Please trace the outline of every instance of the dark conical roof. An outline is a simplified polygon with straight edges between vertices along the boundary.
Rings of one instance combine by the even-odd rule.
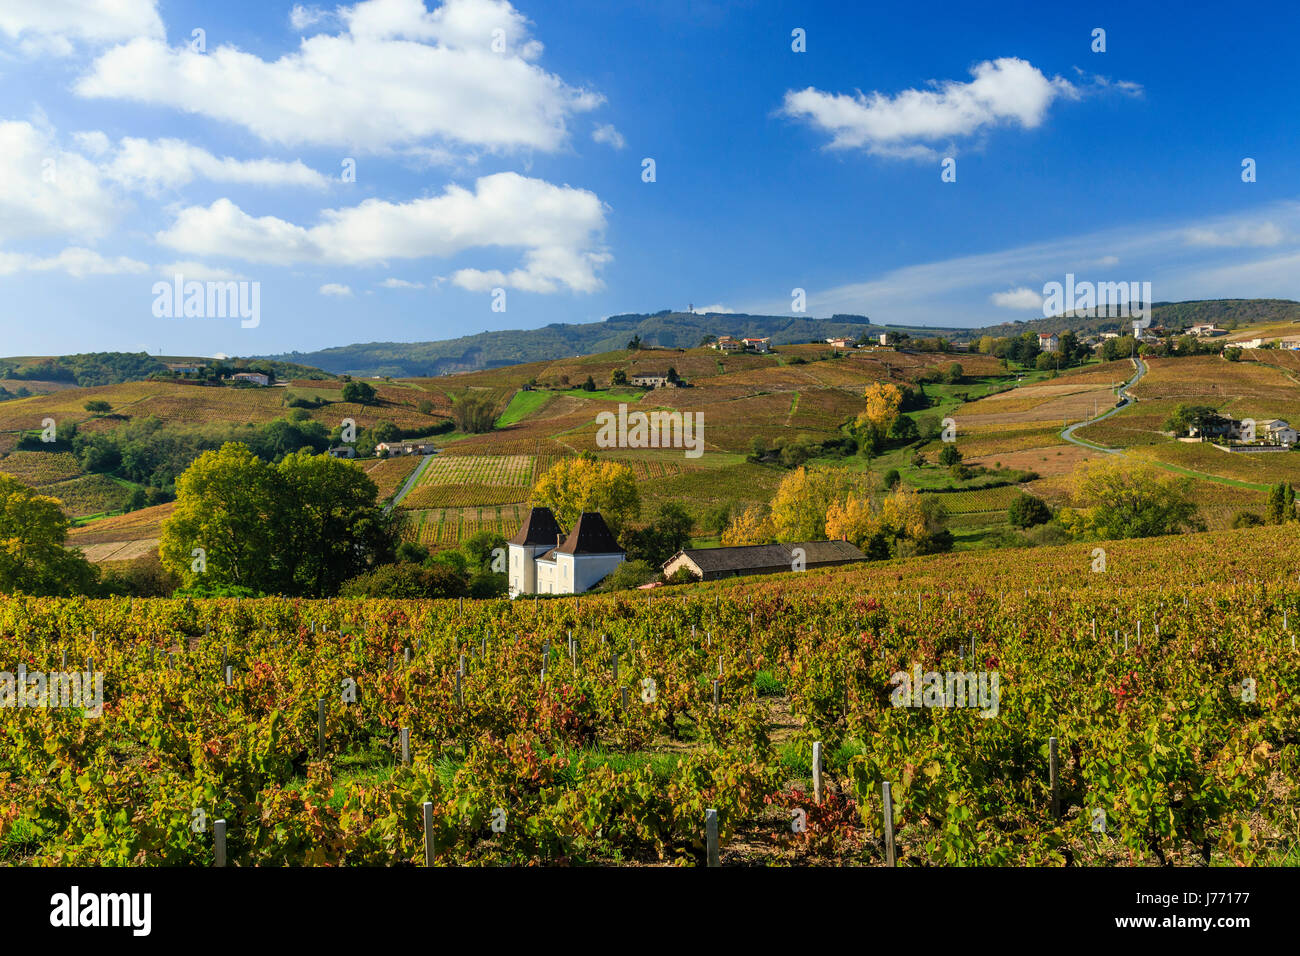
[[[600,514],[595,512],[583,512],[571,533],[561,546],[556,549],[558,553],[575,554],[602,554],[625,553],[619,545]]]
[[[545,545],[553,547],[563,533],[554,515],[548,507],[534,507],[515,536],[509,539],[508,543],[522,546],[531,545]]]

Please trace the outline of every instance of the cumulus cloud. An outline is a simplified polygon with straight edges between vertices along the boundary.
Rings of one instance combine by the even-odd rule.
[[[379,285],[384,288],[392,289],[417,290],[425,288],[423,283],[409,281],[394,277],[390,277],[382,281]]]
[[[197,178],[226,183],[260,186],[291,186],[321,189],[329,184],[327,177],[296,160],[291,162],[265,159],[245,160],[218,157],[204,149],[178,139],[150,140],[129,137],[122,139],[116,153],[104,168],[105,175],[126,187],[152,193],[185,185]]]
[[[337,10],[341,32],[306,37],[295,52],[270,61],[228,45],[200,54],[186,46],[170,47],[157,36],[142,36],[102,53],[74,87],[84,97],[123,99],[171,107],[238,125],[271,143],[341,146],[376,152],[434,140],[463,148],[559,150],[568,140],[568,118],[595,108],[604,100],[599,94],[572,86],[533,63],[542,47],[528,36],[528,21],[505,0],[447,0],[430,13],[421,0],[370,0]]]
[[[1019,287],[1008,291],[994,293],[989,299],[995,306],[1019,310],[1041,310],[1043,303],[1043,298],[1041,293],[1026,287]]]
[[[74,278],[82,278],[93,275],[111,275],[144,273],[150,269],[147,264],[125,257],[105,257],[95,251],[79,247],[69,247],[52,257],[42,257],[21,253],[9,253],[0,251],[0,276],[24,272],[62,272]]]
[[[319,288],[319,293],[326,296],[349,297],[353,295],[351,288],[349,286],[335,283],[327,283]]]
[[[0,243],[12,240],[57,235],[96,238],[106,233],[124,213],[125,205],[105,181],[96,165],[81,154],[61,149],[51,131],[24,121],[2,121],[0,125]]]
[[[272,216],[252,217],[228,199],[180,210],[172,226],[156,236],[160,243],[190,255],[224,257],[277,265],[300,263],[354,265],[430,257],[449,257],[473,248],[523,248],[523,266],[512,271],[461,269],[453,274],[452,281],[463,288],[481,290],[501,286],[536,292],[555,292],[562,287],[587,293],[602,287],[596,271],[610,258],[600,245],[605,226],[605,207],[593,193],[507,172],[479,178],[473,191],[453,184],[440,195],[399,203],[372,199],[352,207],[323,211],[321,223],[308,228]]]
[[[860,148],[877,155],[904,158],[932,158],[937,155],[932,143],[969,136],[1002,124],[1034,129],[1043,122],[1052,103],[1061,98],[1078,98],[1078,89],[1063,77],[1048,77],[1030,63],[1018,58],[1000,58],[973,66],[971,82],[950,80],[932,84],[932,89],[909,89],[892,96],[880,92],[847,94],[824,92],[811,87],[786,93],[781,113],[831,135],[831,148]]]
[[[623,135],[611,124],[599,124],[593,129],[592,137],[595,142],[608,145],[617,150],[622,150],[626,145],[626,141]]]
[[[701,315],[710,314],[730,314],[735,312],[735,310],[720,304],[706,306],[693,309],[693,314]]]
[[[65,54],[73,52],[73,40],[99,43],[120,41],[141,37],[161,39],[165,35],[162,21],[157,11],[157,0],[5,0],[0,5],[0,33],[29,45],[27,50]]]

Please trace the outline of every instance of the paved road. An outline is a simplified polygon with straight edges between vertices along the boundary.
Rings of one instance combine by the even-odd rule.
[[[411,474],[399,490],[385,507],[385,512],[391,512],[394,507],[406,496],[414,485],[422,472],[426,467],[433,454],[428,454],[423,457],[421,462]]]
[[[1136,400],[1128,391],[1139,382],[1148,370],[1146,364],[1139,358],[1134,357],[1133,361],[1136,369],[1135,376],[1119,389],[1118,395],[1122,401],[1101,415],[1093,419],[1079,422],[1069,426],[1060,433],[1061,438],[1078,446],[1113,454],[1124,455],[1124,450],[1105,447],[1073,437],[1075,430],[1104,420],[1128,407]]]

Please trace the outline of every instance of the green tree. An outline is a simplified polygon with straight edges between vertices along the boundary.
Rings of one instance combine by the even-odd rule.
[[[163,523],[160,550],[164,566],[180,576],[186,587],[244,587],[256,592],[328,597],[344,582],[376,562],[391,558],[393,546],[391,521],[377,504],[378,489],[368,476],[344,460],[298,452],[286,456],[278,465],[267,465],[241,443],[228,443],[217,451],[204,452],[177,481],[177,504],[172,516]]]
[[[103,400],[89,400],[84,405],[85,410],[94,414],[105,414],[111,411],[111,404]]]
[[[485,433],[492,430],[497,416],[494,403],[484,396],[468,394],[453,404],[452,412],[459,430],[468,433]]]
[[[1017,528],[1024,529],[1048,522],[1051,518],[1051,510],[1043,500],[1026,492],[1021,492],[1011,503],[1008,509],[1008,519],[1011,525]]]
[[[938,457],[939,463],[947,468],[958,464],[962,461],[962,455],[954,442],[944,443]]]
[[[614,370],[611,376],[611,386],[624,386],[628,385],[628,378],[625,370],[620,368]]]
[[[8,475],[0,474],[0,592],[12,594],[17,592],[45,596],[64,596],[93,593],[97,582],[97,570],[85,560],[80,551],[69,550],[64,547],[69,522],[57,499],[39,494]]]
[[[375,398],[377,393],[374,387],[365,382],[355,381],[348,381],[342,389],[342,398],[344,402],[359,404],[370,404]]]
[[[1297,520],[1295,505],[1295,491],[1292,485],[1286,481],[1271,487],[1267,505],[1266,515],[1268,523],[1277,525],[1292,521]]]
[[[1057,519],[1073,536],[1101,539],[1135,538],[1178,533],[1187,530],[1204,530],[1204,523],[1189,495],[1192,480],[1165,475],[1149,465],[1114,461],[1097,461],[1086,465],[1077,473],[1073,493],[1074,507],[1062,509]]]

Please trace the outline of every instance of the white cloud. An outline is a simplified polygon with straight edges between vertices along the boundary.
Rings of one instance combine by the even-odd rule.
[[[416,290],[426,288],[423,283],[409,281],[398,278],[390,277],[379,283],[381,287],[391,289]]]
[[[234,281],[247,279],[247,276],[228,269],[194,261],[183,261],[156,266],[156,273],[163,278],[172,278],[179,274],[188,280],[207,281]]]
[[[178,139],[148,140],[129,137],[122,139],[117,152],[105,168],[105,175],[126,187],[152,193],[185,185],[197,178],[220,182],[258,186],[291,186],[323,189],[330,183],[325,176],[296,160],[292,162],[265,159],[249,160],[219,158],[206,150]]]
[[[319,24],[331,21],[336,15],[317,6],[308,6],[296,3],[290,12],[290,22],[293,28],[300,31],[309,29]]]
[[[1284,231],[1272,221],[1244,223],[1226,226],[1201,226],[1188,229],[1184,235],[1187,243],[1196,246],[1270,247],[1281,244],[1286,238]]]
[[[900,267],[861,281],[808,291],[807,307],[810,314],[856,313],[868,315],[880,322],[975,326],[1005,321],[1005,314],[989,303],[989,288],[1041,290],[1047,281],[1064,282],[1068,272],[1081,281],[1151,282],[1155,301],[1257,297],[1300,298],[1300,202],[1284,201],[1214,220],[1135,223],[1094,232],[1068,234],[1030,244]],[[1274,223],[1286,238],[1277,246],[1188,245],[1187,234],[1202,230],[1215,235],[1246,235],[1261,222]],[[789,307],[789,298],[772,297],[738,303],[740,310],[756,314],[783,314]]]
[[[617,150],[622,150],[626,145],[626,141],[623,135],[611,124],[599,124],[593,129],[592,137],[595,142],[608,145]]]
[[[141,37],[162,38],[165,30],[156,8],[156,0],[5,0],[0,5],[0,33],[33,45],[26,47],[30,52],[41,51],[65,55],[73,51],[71,40],[104,43]]]
[[[124,99],[167,106],[235,124],[272,143],[344,146],[373,151],[420,144],[431,139],[461,147],[555,151],[568,142],[567,119],[603,103],[601,95],[573,87],[530,62],[540,53],[540,45],[528,39],[526,20],[506,0],[449,0],[429,13],[420,0],[369,0],[337,11],[347,29],[335,35],[319,34],[303,39],[297,51],[270,62],[226,44],[201,55],[184,46],[170,48],[159,38],[141,37],[102,53],[74,87],[81,96]],[[493,30],[503,31],[505,52],[492,52]]]
[[[61,149],[55,141],[52,132],[24,121],[0,121],[0,243],[15,239],[59,235],[93,238],[105,234],[124,212],[125,205],[104,181],[98,168],[82,155]]]
[[[1038,291],[1025,287],[1020,287],[1004,292],[997,292],[990,297],[990,301],[996,306],[1020,310],[1041,310],[1043,303],[1043,297]]]
[[[720,304],[713,305],[697,308],[693,310],[693,314],[701,315],[708,314],[730,314],[735,312],[735,310]]]
[[[45,258],[21,253],[8,253],[0,251],[0,276],[15,274],[21,272],[62,272],[75,278],[82,278],[92,275],[110,275],[143,273],[149,270],[149,265],[126,257],[105,257],[95,251],[79,247],[69,247],[52,257]]]
[[[878,92],[850,95],[823,92],[813,88],[787,92],[781,112],[832,135],[832,148],[862,148],[873,154],[902,158],[931,158],[937,155],[931,144],[957,137],[966,137],[1001,124],[1035,128],[1042,123],[1051,104],[1060,97],[1074,98],[1079,95],[1076,87],[1061,77],[1049,78],[1027,61],[1017,58],[1001,58],[977,64],[971,71],[974,80],[965,83],[951,80],[933,84],[933,89],[909,89],[892,96]]]
[[[158,242],[190,255],[227,257],[278,265],[298,263],[354,265],[430,257],[449,257],[470,249],[494,247],[523,249],[524,265],[511,271],[462,269],[454,273],[451,281],[464,288],[482,291],[500,285],[533,292],[555,292],[561,287],[588,293],[602,287],[596,271],[610,258],[600,245],[605,226],[605,207],[593,193],[506,172],[478,178],[473,191],[452,185],[439,196],[397,203],[371,199],[353,207],[323,211],[321,223],[309,229],[272,216],[254,218],[227,199],[180,210],[172,226],[157,236]]]
[[[349,286],[335,283],[327,283],[319,288],[319,293],[326,296],[349,297],[353,295],[351,288]]]

